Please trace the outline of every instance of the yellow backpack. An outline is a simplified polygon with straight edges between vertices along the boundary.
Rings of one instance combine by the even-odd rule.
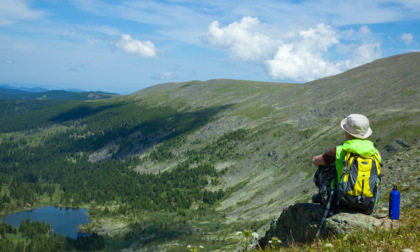
[[[338,194],[336,203],[342,207],[351,209],[368,214],[371,214],[375,206],[379,201],[379,185],[381,180],[380,173],[380,165],[377,154],[368,157],[364,157],[357,154],[348,152],[345,156],[343,163],[343,172],[341,175],[341,179],[337,186]]]

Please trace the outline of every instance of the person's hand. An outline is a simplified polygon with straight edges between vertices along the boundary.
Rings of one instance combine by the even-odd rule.
[[[326,165],[326,164],[322,157],[322,153],[321,155],[315,156],[312,161],[315,164],[313,165],[319,166]]]

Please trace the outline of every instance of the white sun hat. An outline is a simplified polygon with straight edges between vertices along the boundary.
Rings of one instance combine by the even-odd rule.
[[[369,137],[372,133],[372,131],[369,125],[369,121],[367,117],[363,115],[359,114],[352,114],[345,118],[341,121],[341,128],[351,135],[357,138],[364,139]]]

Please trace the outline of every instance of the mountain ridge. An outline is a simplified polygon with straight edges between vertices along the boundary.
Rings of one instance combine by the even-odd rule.
[[[167,175],[174,171],[193,170],[198,167],[209,168],[203,176],[207,181],[200,190],[205,193],[207,199],[196,200],[187,207],[168,214],[172,218],[185,218],[182,229],[181,235],[199,230],[210,230],[213,236],[222,236],[230,239],[229,233],[234,228],[254,226],[260,228],[279,215],[284,208],[298,202],[308,202],[316,189],[311,180],[316,168],[311,161],[313,156],[344,142],[345,137],[338,123],[350,113],[363,113],[369,118],[373,132],[371,139],[380,151],[386,164],[389,159],[394,167],[396,153],[408,150],[419,143],[420,126],[420,53],[410,53],[378,60],[340,74],[303,84],[277,83],[222,79],[159,84],[128,95],[99,100],[63,102],[59,103],[48,101],[0,103],[5,109],[1,113],[0,144],[14,145],[18,154],[23,148],[31,158],[42,146],[53,152],[54,164],[67,165],[66,172],[84,167],[83,174],[95,173],[104,167],[113,172],[115,177],[126,178],[129,170],[146,177]],[[143,209],[138,217],[130,204],[118,201],[124,194],[115,196],[112,201],[107,198],[112,184],[105,187],[91,188],[84,184],[89,190],[99,190],[105,205],[83,201],[85,192],[60,191],[60,204],[85,204],[89,209],[93,223],[87,229],[110,234],[143,234],[144,228],[136,226],[137,221],[142,225],[155,214],[162,214],[163,209],[147,214]],[[39,177],[47,181],[47,171],[35,176],[31,169],[30,175],[22,178],[35,180]],[[190,217],[186,214],[204,214],[200,209],[207,211],[209,221],[200,221],[200,216]],[[158,198],[168,201],[168,193],[159,191]],[[119,225],[107,225],[110,213]],[[27,169],[16,161],[12,169]],[[419,159],[417,152],[409,152],[413,159]],[[88,179],[78,178],[74,183]],[[212,193],[217,194],[217,201],[213,197]],[[152,199],[148,205],[157,203]],[[15,160],[14,156],[4,160]],[[221,224],[226,230],[218,229]],[[122,186],[114,186],[115,191]],[[176,188],[182,193],[183,188]],[[49,161],[37,158],[43,162]]]
[[[338,75],[303,84],[254,83],[237,81],[217,80],[179,84],[161,90],[165,96],[174,99],[186,93],[185,89],[197,89],[184,96],[187,104],[192,107],[198,107],[202,104],[234,104],[230,109],[234,115],[239,116],[236,121],[241,120],[245,124],[238,127],[254,129],[261,125],[269,123],[273,124],[282,123],[283,127],[273,127],[273,131],[285,128],[295,128],[288,135],[278,140],[294,147],[286,149],[292,152],[293,157],[301,159],[293,164],[290,160],[282,167],[278,168],[278,172],[285,170],[284,166],[301,167],[311,166],[310,158],[317,153],[321,153],[329,146],[333,146],[345,140],[334,140],[342,135],[339,123],[346,115],[353,113],[365,113],[371,121],[374,132],[372,140],[382,148],[391,145],[395,148],[402,148],[395,139],[402,138],[409,142],[417,141],[420,109],[416,105],[419,98],[419,79],[420,53],[412,53],[379,60]],[[289,152],[284,148],[280,148],[271,143],[260,147],[268,152],[273,149],[278,153]],[[311,182],[309,171],[316,171],[313,167],[304,171],[306,179],[296,177],[296,181],[307,184]],[[265,164],[263,160],[269,158],[257,158],[256,164],[271,165],[276,165],[276,161]],[[223,122],[229,119],[225,118],[214,122],[223,133]],[[251,199],[243,193],[239,193],[230,198]],[[388,123],[393,118],[402,118],[401,123],[396,125]],[[256,115],[247,113],[248,107],[258,108]],[[249,168],[240,180],[244,180],[248,176],[253,174]],[[260,174],[261,179],[256,180],[254,184],[262,183],[266,179]],[[197,93],[201,94],[197,100],[192,95]],[[207,91],[206,86],[211,86],[212,92]],[[278,184],[279,179],[269,188],[275,188],[274,184]],[[329,145],[319,142],[328,140]],[[303,145],[309,150],[301,151]],[[303,190],[314,190],[309,186]],[[389,154],[383,150],[385,158]],[[272,168],[270,172],[275,173],[276,169]],[[133,96],[142,95],[141,91]],[[233,126],[225,126],[233,130]],[[217,89],[224,91],[220,94]],[[242,169],[236,168],[237,173]],[[405,92],[410,95],[404,97]],[[306,134],[303,139],[301,133]],[[389,71],[389,66],[394,71]],[[210,93],[202,93],[203,90]],[[255,214],[259,211],[254,209]],[[304,112],[309,109],[309,113]]]

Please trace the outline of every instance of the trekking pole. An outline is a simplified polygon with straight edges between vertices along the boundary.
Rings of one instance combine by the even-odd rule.
[[[333,191],[335,190],[331,190],[329,197],[329,199],[326,206],[326,210],[325,211],[322,219],[317,231],[316,236],[315,238],[318,239],[319,237],[323,226],[326,218],[328,214],[330,209],[331,203],[333,196]]]

